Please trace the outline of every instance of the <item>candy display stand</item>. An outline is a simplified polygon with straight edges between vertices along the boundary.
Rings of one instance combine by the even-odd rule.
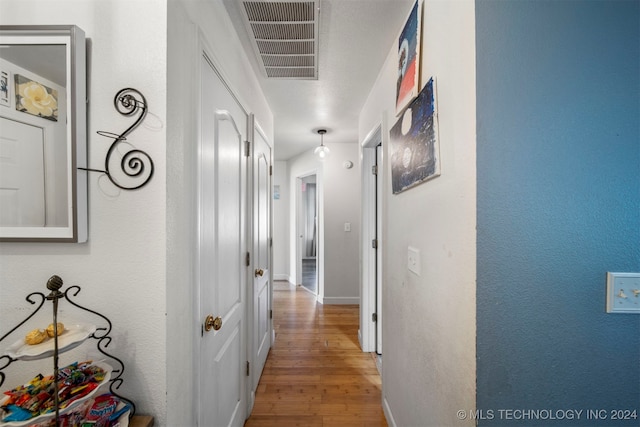
[[[130,415],[135,414],[135,404],[129,399],[123,397],[115,392],[123,382],[124,365],[121,360],[105,351],[112,339],[110,335],[112,327],[111,321],[103,315],[80,305],[73,300],[82,289],[78,286],[70,286],[62,293],[63,280],[58,276],[54,275],[47,282],[48,296],[41,292],[33,292],[26,296],[26,301],[38,307],[29,316],[0,338],[1,342],[32,318],[44,305],[45,301],[51,301],[53,308],[53,337],[45,342],[34,345],[26,345],[23,338],[17,341],[6,350],[6,354],[0,356],[0,389],[5,381],[5,375],[2,371],[17,360],[34,360],[53,357],[53,378],[57,380],[59,371],[58,362],[59,354],[76,347],[88,339],[95,339],[97,349],[111,360],[115,362],[117,369],[106,363],[100,364],[107,374],[98,388],[94,392],[103,389],[108,382],[108,392],[131,405]],[[60,300],[65,300],[73,306],[80,309],[96,315],[107,323],[107,327],[98,327],[86,324],[70,325],[62,334],[58,334],[58,304]],[[59,426],[60,415],[74,408],[76,402],[62,410],[58,401],[58,381],[54,380],[54,412],[30,419],[24,425],[29,425],[37,421],[55,418],[55,425]],[[0,426],[12,426],[17,424],[11,423],[4,423],[0,422]],[[90,398],[91,394],[78,401]]]

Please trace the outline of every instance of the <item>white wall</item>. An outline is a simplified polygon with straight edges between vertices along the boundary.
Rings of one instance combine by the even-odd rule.
[[[389,162],[385,161],[383,176],[387,202],[384,213],[383,238],[384,278],[383,293],[383,398],[390,425],[475,425],[472,420],[462,421],[456,418],[457,410],[475,408],[475,114],[475,76],[474,1],[447,2],[426,0],[424,6],[422,77],[425,82],[432,75],[437,81],[441,167],[441,176],[397,195],[391,195]],[[360,115],[359,133],[361,139],[386,116],[390,128],[395,123],[394,104],[397,72],[395,44]],[[421,253],[422,274],[417,276],[407,270],[407,246],[417,247]],[[386,160],[390,151],[387,145],[384,150]]]
[[[107,316],[113,323],[113,340],[108,349],[125,363],[124,383],[118,392],[135,400],[139,412],[156,415],[158,425],[165,425],[166,398],[165,315],[166,287],[165,155],[166,137],[164,128],[153,130],[143,124],[127,137],[131,143],[150,154],[156,166],[155,175],[146,187],[137,191],[123,192],[114,197],[102,192],[98,184],[100,174],[89,174],[89,241],[85,244],[37,243],[0,243],[0,326],[4,332],[27,316],[30,306],[23,298],[32,291],[46,291],[45,284],[50,275],[59,274],[67,285],[80,285],[82,289],[76,301]],[[84,30],[88,39],[88,162],[91,167],[102,167],[110,140],[96,134],[100,130],[121,133],[131,124],[131,119],[118,115],[113,106],[113,98],[118,90],[133,86],[146,96],[150,112],[163,127],[166,123],[166,5],[163,0],[145,1],[111,0],[106,2],[69,1],[3,0],[0,6],[0,24],[22,25],[75,24]],[[10,367],[5,385],[11,386],[38,373],[35,362],[16,362]],[[49,319],[43,318],[30,323],[0,344],[2,348],[20,338],[24,330],[40,326]],[[61,321],[83,317],[63,301],[61,305]],[[96,355],[94,341],[76,348],[77,358]],[[60,362],[65,363],[71,355],[65,355]]]
[[[197,168],[195,162],[197,155],[197,139],[196,118],[199,110],[195,101],[196,90],[189,82],[196,81],[197,66],[193,65],[198,57],[197,28],[179,2],[169,1],[168,6],[168,80],[175,83],[167,86],[167,96],[171,101],[167,109],[170,119],[167,126],[167,182],[167,283],[172,285],[167,286],[167,341],[173,350],[167,353],[167,425],[176,425],[183,421],[187,425],[195,425],[197,421],[197,402],[193,375],[197,372],[198,360],[196,350],[198,339],[198,309],[194,307],[194,301],[197,297],[197,290],[194,285],[196,278],[194,267],[197,257],[197,246],[193,238],[197,229],[196,197],[197,181]]]
[[[289,212],[290,195],[288,177],[288,165],[286,161],[274,161],[273,186],[279,186],[280,194],[280,198],[273,200],[273,272],[274,280],[286,280],[293,283],[295,280],[289,276],[290,271],[289,244],[289,225],[290,221]]]
[[[359,304],[359,263],[360,219],[360,168],[358,158],[358,144],[354,143],[330,144],[331,155],[323,161],[324,191],[324,256],[325,260],[324,271],[325,275],[324,304]],[[351,161],[353,165],[352,169],[347,169],[343,166],[345,161]],[[350,223],[351,232],[344,231],[345,223]]]
[[[313,173],[317,174],[317,189],[319,197],[318,251],[322,253],[318,265],[319,301],[328,304],[359,304],[359,259],[360,199],[360,173],[358,157],[358,143],[326,144],[332,152],[322,163],[310,150],[288,161],[290,198],[289,215],[289,242],[290,246],[289,259],[290,278],[296,278],[296,203],[295,198],[297,177]],[[345,169],[343,163],[348,160],[354,163],[353,169]],[[345,222],[351,223],[351,232],[344,232]]]

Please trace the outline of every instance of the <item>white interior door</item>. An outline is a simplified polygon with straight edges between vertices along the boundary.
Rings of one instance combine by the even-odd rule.
[[[246,215],[246,159],[243,148],[246,134],[247,115],[228,89],[207,58],[203,56],[201,63],[200,149],[199,192],[199,298],[202,327],[199,357],[199,387],[198,406],[200,426],[242,426],[246,417],[246,344],[245,329],[246,239],[245,231]]]
[[[0,117],[0,226],[7,227],[45,227],[44,132],[43,128]]]
[[[270,246],[271,232],[270,221],[271,191],[271,174],[270,170],[271,148],[261,132],[254,132],[253,169],[252,173],[253,179],[253,272],[253,331],[251,375],[251,394],[252,402],[271,346],[272,327],[271,316],[272,281],[271,276],[271,250]]]

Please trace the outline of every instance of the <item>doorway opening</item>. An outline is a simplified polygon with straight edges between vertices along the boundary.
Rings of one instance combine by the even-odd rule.
[[[362,253],[361,276],[361,294],[359,339],[363,351],[376,353],[380,357],[382,353],[382,330],[383,314],[382,310],[383,266],[382,262],[384,243],[382,228],[383,220],[383,182],[381,178],[383,171],[383,122],[371,131],[362,144],[362,234],[361,249]],[[377,360],[381,364],[381,357]]]
[[[297,222],[298,234],[299,239],[298,246],[298,269],[300,276],[298,282],[304,289],[315,295],[318,294],[318,204],[317,178],[316,174],[311,174],[298,178],[298,194],[299,206]]]

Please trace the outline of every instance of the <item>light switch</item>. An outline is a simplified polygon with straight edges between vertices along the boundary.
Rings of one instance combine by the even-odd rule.
[[[421,272],[420,257],[420,253],[419,249],[409,246],[408,249],[408,269],[420,277]]]
[[[351,230],[351,223],[347,222],[345,223],[344,224],[344,231],[346,232],[350,232]]]
[[[621,273],[607,272],[607,292],[606,297],[608,313],[633,313],[640,314],[640,273]]]

